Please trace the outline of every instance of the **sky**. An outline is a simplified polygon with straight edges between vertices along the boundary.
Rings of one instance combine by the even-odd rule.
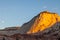
[[[46,11],[45,10],[52,12],[58,13],[60,16],[60,0],[0,0],[0,29],[2,29],[8,27],[17,26],[21,26],[25,23],[31,20],[31,19],[42,11]]]

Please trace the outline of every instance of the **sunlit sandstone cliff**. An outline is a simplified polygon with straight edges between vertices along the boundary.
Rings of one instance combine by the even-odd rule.
[[[34,33],[45,30],[46,29],[50,27],[56,23],[56,22],[60,22],[60,16],[58,14],[49,12],[48,11],[45,11],[41,12],[35,21],[31,28],[27,33],[30,34],[30,33]]]

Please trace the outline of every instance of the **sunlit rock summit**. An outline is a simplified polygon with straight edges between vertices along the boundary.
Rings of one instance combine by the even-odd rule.
[[[28,32],[27,31],[28,35],[30,33],[35,33],[40,31],[44,31],[45,29],[49,28],[53,25],[58,22],[60,22],[60,17],[57,13],[53,13],[46,11],[44,11],[40,13],[39,16],[38,15],[35,21]]]
[[[20,27],[20,31],[23,35],[25,33],[29,34],[36,33],[40,31],[44,31],[45,29],[49,28],[53,25],[58,22],[60,22],[60,16],[56,13],[51,12],[47,11],[42,11],[44,12],[40,12],[37,16],[33,17],[30,21],[22,25],[21,29]]]

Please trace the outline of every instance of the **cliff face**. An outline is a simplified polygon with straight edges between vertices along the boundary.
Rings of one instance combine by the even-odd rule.
[[[42,11],[36,19],[30,30],[27,32],[28,34],[32,33],[36,33],[40,31],[42,31],[46,29],[51,27],[53,25],[58,22],[60,22],[60,16],[58,14],[49,12],[48,11],[44,11],[43,13]]]

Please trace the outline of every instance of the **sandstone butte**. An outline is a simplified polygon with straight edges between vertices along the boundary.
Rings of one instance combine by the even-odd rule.
[[[56,22],[60,22],[60,17],[57,13],[53,13],[46,11],[42,12],[41,12],[35,21],[31,28],[27,33],[27,34],[36,33],[40,31],[42,31],[50,27],[56,23]]]

